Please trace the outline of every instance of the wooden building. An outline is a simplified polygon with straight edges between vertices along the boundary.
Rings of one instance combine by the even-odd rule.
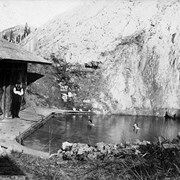
[[[27,67],[28,63],[47,64],[51,64],[51,63],[44,59],[35,55],[32,53],[15,44],[9,42],[3,39],[0,39],[0,114],[2,118],[11,116],[11,112],[12,92],[13,86],[18,82],[22,83],[23,84],[23,88],[25,89],[27,85]]]

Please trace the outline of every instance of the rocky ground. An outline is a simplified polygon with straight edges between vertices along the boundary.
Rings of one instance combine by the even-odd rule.
[[[147,179],[152,180],[156,179],[159,180],[163,179],[168,180],[178,180],[180,177],[180,137],[178,136],[171,142],[167,141],[163,141],[162,142],[160,138],[158,143],[154,144],[147,142],[137,142],[136,145],[127,144],[123,146],[107,145],[100,143],[94,147],[90,147],[87,145],[79,145],[78,151],[81,151],[81,153],[76,151],[75,154],[75,149],[77,150],[77,145],[73,144],[65,143],[60,151],[56,154],[50,156],[49,159],[44,159],[33,156],[15,152],[8,156],[9,161],[13,162],[14,165],[19,169],[19,173],[24,174],[30,179],[48,179],[46,180],[55,179],[113,179],[128,180],[132,179],[137,180],[141,179],[143,180]],[[90,151],[97,155],[92,158],[81,158],[84,157],[89,157],[85,155],[87,155]],[[6,160],[7,160],[7,156],[0,156]],[[89,152],[88,148],[92,148]],[[2,175],[2,168],[0,173]]]

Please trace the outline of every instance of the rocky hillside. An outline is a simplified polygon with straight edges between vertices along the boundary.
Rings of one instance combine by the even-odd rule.
[[[138,114],[139,115],[164,115],[167,110],[171,114],[179,114],[178,109],[180,109],[180,92],[179,88],[180,84],[180,45],[179,41],[180,37],[180,4],[179,0],[149,1],[138,0],[120,1],[99,1],[96,0],[92,1],[88,1],[82,6],[69,13],[60,16],[55,18],[33,33],[23,42],[22,46],[50,60],[52,53],[58,58],[71,63],[78,63],[82,64],[94,61],[102,62],[101,68],[96,70],[94,74],[90,76],[90,79],[86,78],[82,79],[80,89],[88,91],[85,96],[81,95],[85,100],[89,100],[92,104],[94,109],[104,113]]]

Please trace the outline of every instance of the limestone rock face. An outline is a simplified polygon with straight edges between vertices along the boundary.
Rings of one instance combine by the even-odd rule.
[[[21,44],[29,50],[33,51],[42,56],[48,58],[53,53],[64,58],[68,62],[78,62],[82,64],[92,61],[101,61],[103,64],[100,70],[102,74],[101,79],[99,79],[101,86],[99,89],[99,97],[92,98],[92,103],[104,113],[115,113],[141,115],[164,115],[166,110],[172,114],[174,113],[179,114],[178,109],[180,109],[180,40],[180,3],[178,0],[158,1],[113,1],[88,1],[82,6],[70,13],[65,14],[55,18],[36,31]]]

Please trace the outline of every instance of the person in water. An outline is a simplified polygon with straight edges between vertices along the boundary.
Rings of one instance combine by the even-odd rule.
[[[12,118],[19,118],[19,114],[21,103],[21,98],[24,93],[22,86],[22,85],[21,83],[17,83],[13,89],[12,96],[12,103],[11,110]]]
[[[91,118],[89,121],[88,119],[88,125],[91,126],[95,126],[92,122]]]
[[[134,123],[133,128],[133,132],[134,130],[136,134],[140,128],[139,128],[137,123]]]
[[[175,120],[176,118],[176,114],[175,114],[172,116],[168,115],[168,114],[167,110],[164,116],[165,119],[171,119]]]

